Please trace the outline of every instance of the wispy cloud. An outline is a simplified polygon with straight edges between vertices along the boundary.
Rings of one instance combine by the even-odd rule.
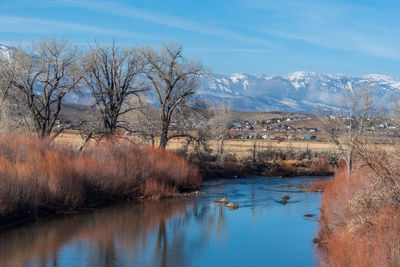
[[[48,34],[63,33],[63,31],[79,32],[112,37],[136,38],[140,39],[147,38],[152,38],[152,36],[140,34],[134,32],[111,29],[89,25],[73,23],[62,21],[42,19],[27,17],[11,16],[0,14],[0,23],[3,27],[0,27],[0,32],[7,33],[29,33]]]
[[[60,0],[65,6],[84,8],[93,11],[111,15],[133,19],[170,27],[177,29],[208,35],[216,36],[232,40],[271,46],[276,48],[276,44],[265,39],[260,38],[226,29],[226,28],[206,24],[187,19],[157,11],[144,9],[109,1],[89,1],[67,0]]]
[[[394,59],[400,59],[400,39],[399,24],[391,25],[386,21],[391,14],[383,14],[373,7],[360,4],[352,3],[348,1],[331,1],[309,0],[295,2],[286,0],[278,1],[280,2],[267,0],[261,1],[242,2],[249,8],[255,10],[265,10],[273,14],[273,20],[267,20],[260,23],[256,26],[250,26],[253,30],[257,30],[282,39],[293,40],[300,40],[315,45],[330,49],[356,52],[362,55],[370,55],[383,58]]]
[[[271,53],[276,51],[272,49],[251,49],[233,48],[188,48],[188,50],[198,51],[213,52],[230,52],[249,53]]]

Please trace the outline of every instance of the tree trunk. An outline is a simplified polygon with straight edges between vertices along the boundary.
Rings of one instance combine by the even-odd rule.
[[[224,138],[222,138],[222,140],[220,135],[217,139],[217,158],[218,160],[222,160],[223,153],[224,149],[223,150],[224,144]]]
[[[351,178],[352,164],[352,159],[347,159],[345,160],[347,169],[346,172],[347,170],[347,178],[349,179]]]
[[[255,163],[256,161],[256,156],[257,142],[257,138],[255,133],[254,136],[253,145],[252,162]]]
[[[160,145],[158,146],[162,149],[165,149],[168,141],[168,128],[164,128],[162,131],[160,141]]]

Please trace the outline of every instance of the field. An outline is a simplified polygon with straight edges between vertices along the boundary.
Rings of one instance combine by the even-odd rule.
[[[290,150],[309,150],[318,152],[321,151],[337,151],[337,148],[333,144],[328,142],[314,141],[287,141],[265,140],[257,140],[257,151],[269,150],[273,149]],[[225,152],[231,154],[235,154],[239,157],[243,157],[250,156],[252,152],[253,146],[253,140],[234,139],[230,140],[225,140],[224,147]],[[175,150],[181,148],[185,140],[172,140],[168,145],[167,149]],[[216,141],[210,141],[209,144],[211,149],[215,152],[216,146]]]
[[[261,139],[257,141],[257,150],[260,151],[268,149],[280,149],[285,150],[289,149],[294,150],[327,151],[337,151],[336,146],[329,142],[325,141],[302,141],[294,140],[296,141],[284,140],[286,141],[268,140]],[[235,154],[240,157],[250,155],[253,147],[253,140],[245,139],[229,139],[225,140],[224,147],[226,153]],[[60,134],[57,138],[56,142],[74,146],[75,147],[79,147],[83,140],[77,132],[71,131]],[[167,148],[169,150],[179,150],[186,142],[184,138],[177,138],[169,141]],[[214,152],[216,148],[216,141],[211,140],[207,143]],[[126,136],[126,139],[137,143],[141,142],[136,137],[130,136]]]
[[[327,137],[323,137],[322,140],[286,140],[282,141],[261,139],[257,141],[257,151],[272,150],[274,149],[302,151],[308,150],[316,152],[327,151],[338,152],[338,148],[332,143],[327,140]],[[226,139],[224,145],[225,153],[234,154],[240,158],[250,156],[253,148],[253,140],[249,139]],[[83,141],[82,137],[75,131],[68,131],[57,136],[56,142],[69,145],[78,148]],[[181,149],[184,145],[186,141],[185,138],[179,138],[168,141],[167,150],[175,151]],[[140,143],[139,139],[133,136],[125,136],[126,140],[136,143]],[[216,143],[214,140],[210,140],[208,144],[212,151],[216,151]],[[379,146],[387,150],[393,149],[393,146],[389,144],[380,144]],[[156,140],[156,144],[158,144],[158,140]]]

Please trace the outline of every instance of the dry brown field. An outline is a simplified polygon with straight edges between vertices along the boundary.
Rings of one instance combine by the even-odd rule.
[[[274,140],[268,140],[260,139],[257,143],[257,151],[276,149],[287,150],[309,150],[317,152],[324,151],[329,151],[338,152],[338,148],[332,143],[328,141],[308,140],[286,140],[282,141]],[[224,147],[225,153],[233,154],[239,157],[246,157],[251,155],[253,147],[253,140],[245,139],[229,139],[225,141]],[[79,148],[83,141],[80,135],[75,131],[67,131],[56,137],[56,142],[59,143],[73,146]],[[183,147],[186,141],[184,138],[179,138],[168,141],[167,149],[172,150],[178,150]],[[131,136],[125,136],[126,140],[139,143],[140,145],[141,141],[137,137]],[[216,150],[216,143],[213,139],[208,142],[209,147],[214,151]],[[379,146],[389,150],[395,149],[395,146],[386,144],[380,144]]]
[[[260,151],[268,149],[285,149],[300,150],[325,151],[329,150],[333,151],[337,151],[337,148],[332,144],[328,142],[318,141],[286,141],[266,140],[258,140],[257,146],[257,150]],[[240,157],[250,156],[253,148],[253,140],[243,139],[229,139],[225,141],[224,149],[226,153],[235,154]],[[63,144],[79,147],[83,140],[77,132],[70,131],[61,134],[56,138],[56,142]],[[170,140],[166,149],[173,150],[179,150],[186,143],[184,138]],[[216,143],[213,139],[208,142],[209,147],[214,151],[216,150]],[[140,140],[132,136],[126,136],[127,140],[140,143]]]
[[[286,141],[264,140],[258,140],[257,145],[257,151],[269,150],[273,149],[292,150],[300,150],[323,151],[337,151],[337,149],[332,143],[317,141]],[[253,140],[241,139],[233,139],[229,140],[225,140],[224,149],[226,153],[235,154],[239,157],[243,157],[250,156],[252,152],[253,146]],[[183,144],[184,140],[172,140],[168,145],[168,149],[179,149]],[[210,148],[215,152],[216,146],[216,142],[211,140],[209,143]]]

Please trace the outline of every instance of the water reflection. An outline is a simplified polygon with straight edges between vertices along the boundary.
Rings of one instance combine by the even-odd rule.
[[[315,179],[309,178],[290,179],[243,179],[232,181],[223,181],[211,182],[205,185],[206,197],[182,200],[150,201],[139,203],[115,206],[61,218],[46,219],[5,231],[0,232],[0,266],[219,266],[223,265],[236,266],[294,266],[308,266],[313,265],[312,238],[317,226],[317,222],[304,220],[303,214],[318,213],[319,203],[319,195],[310,193],[299,193],[294,190],[288,190],[277,187],[283,184],[305,185]],[[230,211],[212,200],[225,196],[241,205],[238,210]],[[288,205],[282,206],[274,201],[287,191],[293,196]]]

